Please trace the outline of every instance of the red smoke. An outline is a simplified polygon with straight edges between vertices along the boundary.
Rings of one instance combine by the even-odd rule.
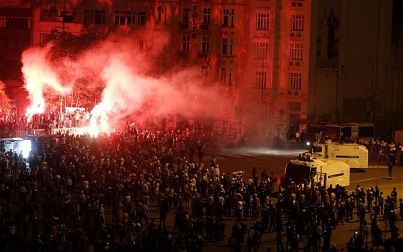
[[[137,43],[136,37],[130,38],[114,38],[99,43],[94,47],[80,54],[75,61],[67,59],[59,64],[53,64],[48,60],[51,44],[41,48],[32,48],[25,51],[22,56],[23,66],[22,70],[25,81],[25,86],[30,95],[31,105],[27,113],[40,113],[53,104],[45,104],[43,94],[46,89],[50,89],[61,95],[68,95],[74,88],[78,80],[86,80],[89,88],[103,88],[101,100],[92,110],[92,132],[96,129],[102,131],[113,130],[121,119],[140,114],[149,116],[153,115],[155,119],[162,118],[170,114],[180,114],[190,119],[199,117],[214,116],[229,110],[229,103],[223,95],[222,86],[207,84],[201,79],[200,68],[183,68],[173,71],[176,62],[167,62],[172,68],[162,76],[155,77],[154,68],[163,50],[168,42],[168,35],[154,32],[147,37],[143,35],[142,39],[146,41],[146,52],[139,53],[135,51]],[[141,122],[141,117],[135,119]]]

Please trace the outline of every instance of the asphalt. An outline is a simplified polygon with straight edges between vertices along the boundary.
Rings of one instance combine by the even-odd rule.
[[[403,192],[403,167],[394,167],[393,177],[389,179],[387,172],[386,166],[372,162],[369,168],[364,171],[352,173],[351,176],[351,185],[346,189],[352,190],[358,185],[364,186],[377,184],[386,195],[391,191],[393,187],[397,187],[399,192]],[[339,250],[343,248],[347,251],[346,247],[349,240],[359,228],[359,223],[355,221],[346,222],[342,225],[338,225],[332,233],[331,243],[335,245]],[[205,247],[204,251],[229,251],[228,240],[231,234],[231,229],[235,222],[235,217],[225,217],[225,221],[227,225],[224,240],[219,243],[205,243]],[[265,233],[262,237],[259,251],[277,251],[275,242],[276,234],[274,233]],[[155,219],[158,224],[159,214],[156,203],[152,202],[149,209],[149,220]],[[381,218],[379,222],[383,232],[383,236],[385,240],[389,238],[391,234],[388,227],[388,223]],[[172,231],[174,226],[174,212],[170,212],[167,217],[166,224],[168,231]],[[112,213],[108,209],[106,212],[106,224],[112,224]],[[253,225],[256,221],[246,217],[242,222],[249,226]],[[403,229],[403,221],[400,217],[396,223],[396,224],[401,233]],[[28,244],[32,242],[32,236],[28,235],[26,241]],[[300,251],[303,251],[304,244],[302,241],[299,245]],[[288,146],[280,146],[283,148],[294,148],[295,144]],[[399,209],[396,209],[397,215],[400,213]],[[17,251],[10,248],[8,251]],[[276,203],[276,198],[271,199]],[[30,225],[29,230],[32,230],[32,225]],[[397,251],[403,251],[400,247]],[[371,247],[370,243],[365,244]],[[378,250],[381,251],[382,247]]]

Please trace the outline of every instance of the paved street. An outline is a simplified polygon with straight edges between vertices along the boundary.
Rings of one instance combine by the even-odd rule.
[[[269,174],[272,170],[279,178],[283,172],[284,166],[289,159],[295,158],[301,153],[307,150],[305,146],[290,145],[273,148],[261,148],[257,147],[214,150],[206,150],[206,155],[203,162],[209,162],[212,156],[215,156],[222,172],[228,173],[241,170],[245,171],[246,179],[251,173],[253,167],[256,167],[259,175],[264,168]],[[377,185],[386,196],[392,191],[393,187],[397,188],[399,198],[403,196],[403,167],[393,167],[393,179],[387,178],[388,174],[385,164],[378,165],[373,159],[370,163],[370,168],[366,169],[362,172],[355,172],[351,173],[351,181],[350,186],[346,188],[351,191],[358,185],[366,189]],[[345,248],[349,239],[359,227],[359,222],[345,222],[344,225],[339,225],[333,233],[331,242],[336,244],[337,248]],[[262,244],[259,251],[266,251],[269,247],[272,251],[276,251],[275,240],[275,233],[263,234]],[[208,245],[208,251],[229,251],[228,246],[224,243],[219,245]],[[381,226],[384,232],[384,238],[390,238],[390,233],[385,222],[381,221]],[[234,218],[227,218],[227,238],[230,234],[231,227],[234,223]],[[399,218],[397,225],[401,233],[403,229],[403,221]],[[250,225],[255,222],[246,218],[245,223]],[[171,219],[169,225],[173,226],[173,219]]]
[[[217,159],[221,172],[228,173],[241,170],[245,171],[245,177],[248,178],[253,168],[256,167],[260,176],[262,170],[265,168],[269,175],[272,170],[278,178],[282,175],[285,164],[288,160],[295,158],[301,153],[307,150],[307,148],[295,145],[291,145],[272,148],[247,148],[227,149],[207,148],[204,163],[208,164],[213,156]],[[351,185],[347,188],[350,192],[358,185],[366,189],[371,186],[378,185],[381,190],[386,196],[392,191],[393,187],[397,188],[399,198],[403,196],[403,167],[394,167],[392,179],[387,178],[387,171],[386,166],[371,162],[370,167],[363,172],[351,173]],[[345,247],[349,239],[359,227],[358,222],[345,222],[344,225],[340,225],[333,231],[331,242],[335,244],[339,248]],[[231,229],[235,222],[235,217],[226,217],[225,219],[227,226],[224,241],[218,244],[213,244],[205,243],[206,247],[203,251],[229,251],[227,244],[228,238],[231,234]],[[275,240],[275,233],[265,233],[262,238],[262,242],[259,251],[268,251],[269,247],[272,251],[276,251]],[[155,218],[158,224],[159,214],[155,202],[153,202],[150,207],[149,219]],[[167,230],[172,232],[174,224],[174,213],[173,211],[168,214],[167,221]],[[383,231],[384,238],[390,238],[390,233],[385,222],[380,220]],[[106,211],[106,224],[111,223],[111,211]],[[399,218],[397,225],[401,233],[403,229],[403,221]],[[248,225],[253,225],[256,221],[246,218],[243,222]],[[301,250],[303,246],[301,242],[300,246]],[[273,198],[274,203],[277,200]],[[398,215],[400,210],[397,210]]]

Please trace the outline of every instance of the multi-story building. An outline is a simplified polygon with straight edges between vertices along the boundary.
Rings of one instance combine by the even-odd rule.
[[[391,2],[382,0],[371,0],[362,12],[358,2],[337,0],[327,1],[295,0],[166,0],[162,1],[138,0],[117,0],[113,1],[101,0],[48,1],[40,0],[8,0],[0,3],[1,57],[17,57],[27,45],[41,46],[53,29],[77,34],[83,31],[94,33],[101,41],[113,33],[121,36],[144,33],[130,49],[135,53],[150,49],[155,41],[153,34],[163,31],[170,35],[169,42],[161,57],[156,58],[152,74],[158,76],[173,70],[196,65],[207,84],[219,85],[225,88],[224,96],[231,100],[231,108],[215,115],[215,128],[219,134],[257,136],[261,139],[279,134],[284,137],[290,130],[301,130],[311,121],[353,121],[362,109],[353,102],[358,96],[365,96],[360,104],[365,111],[360,121],[373,118],[387,109],[380,106],[387,95],[381,88],[381,83],[392,74],[385,66],[387,59],[381,55],[390,55],[388,43],[381,39],[390,33]],[[369,24],[362,28],[355,20]],[[392,81],[396,89],[399,76]],[[358,84],[365,82],[371,83],[366,87]]]
[[[33,19],[33,45],[42,45],[49,33],[54,29],[76,33],[81,32],[83,28],[96,34],[100,38],[106,38],[110,33],[127,34],[138,32],[166,31],[171,35],[168,52],[155,63],[155,75],[161,75],[175,62],[175,67],[198,66],[203,77],[209,82],[224,86],[226,91],[224,95],[232,101],[231,109],[215,116],[215,128],[220,133],[234,136],[240,133],[252,136],[266,137],[278,134],[284,135],[288,129],[298,130],[305,127],[307,119],[307,104],[310,20],[310,1],[252,1],[248,0],[222,1],[195,0],[187,1],[120,1],[106,2],[90,1],[79,1],[74,5],[65,1],[54,1],[50,6],[48,1],[35,1]],[[153,43],[152,36],[144,36],[145,41],[138,41],[138,49],[142,50]]]
[[[290,0],[288,1],[250,1],[249,8],[250,18],[248,22],[249,38],[248,47],[247,68],[240,94],[242,98],[240,105],[245,132],[252,135],[267,136],[271,137],[277,135],[285,137],[287,132],[301,130],[306,127],[307,115],[308,82],[310,33],[310,19],[311,1]]]
[[[398,17],[403,9],[400,1],[378,0],[359,1],[327,0],[313,1],[312,10],[312,22],[309,82],[309,120],[318,121],[344,123],[355,122],[370,122],[376,125],[376,134],[392,137],[394,129],[402,129],[401,112],[403,108],[400,101],[403,97],[399,83],[403,77],[399,72],[400,59],[398,45],[402,40],[401,35],[402,22]]]

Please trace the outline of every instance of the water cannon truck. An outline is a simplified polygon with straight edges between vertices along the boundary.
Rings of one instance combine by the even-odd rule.
[[[354,143],[336,143],[329,141],[323,143],[317,142],[313,143],[312,147],[308,153],[314,158],[336,160],[344,162],[352,168],[359,169],[368,168],[369,152],[366,146]]]
[[[292,182],[296,184],[305,184],[316,185],[320,184],[322,186],[329,187],[331,183],[334,186],[338,185],[346,187],[350,185],[350,166],[345,162],[338,160],[313,158],[309,155],[303,155],[297,159],[290,160],[286,165],[284,173],[280,180],[280,186],[288,186]]]

